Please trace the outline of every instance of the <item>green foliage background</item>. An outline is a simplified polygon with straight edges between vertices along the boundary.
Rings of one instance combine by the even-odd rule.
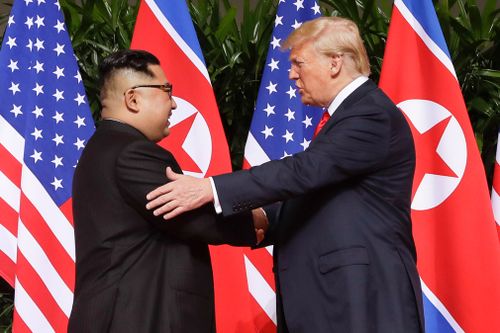
[[[229,145],[235,170],[241,167],[244,144],[252,115],[274,22],[277,0],[264,0],[252,1],[244,0],[243,6],[236,7],[230,0],[188,0],[189,6],[214,89]],[[500,120],[500,39],[499,10],[496,0],[485,0],[480,7],[477,0],[433,0],[447,42],[462,90],[490,184],[494,163],[498,128]],[[77,3],[69,0],[60,0],[75,53],[78,58],[81,72],[94,118],[99,119],[98,89],[96,85],[97,67],[104,57],[116,50],[129,47],[138,8],[138,1],[116,0],[83,0]],[[371,60],[372,70],[372,79],[378,82],[392,6],[392,0],[319,0],[324,15],[336,15],[350,18],[358,24]],[[12,315],[12,295],[10,289],[0,286],[0,331],[9,332]],[[0,17],[0,22],[5,22],[9,13],[2,13]]]

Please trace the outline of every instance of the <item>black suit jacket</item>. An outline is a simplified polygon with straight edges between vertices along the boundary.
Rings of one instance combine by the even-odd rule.
[[[238,216],[230,221],[216,220],[213,208],[208,205],[175,219],[166,221],[146,209],[146,193],[166,182],[165,168],[170,165],[177,173],[181,171],[173,156],[167,151],[147,139],[133,127],[113,121],[103,121],[87,145],[76,168],[73,187],[73,202],[76,243],[76,282],[73,307],[69,323],[69,332],[95,333],[104,332],[215,332],[213,283],[208,244],[229,243],[233,245],[255,245],[255,235],[250,215]]]
[[[410,129],[402,114],[383,92],[371,81],[367,81],[346,98],[310,145],[308,149],[291,157],[266,163],[246,171],[214,177],[215,183],[224,214],[229,215],[276,201],[287,199],[277,213],[270,231],[275,245],[274,252],[277,293],[279,332],[327,332],[406,333],[423,331],[423,315],[420,283],[416,268],[416,256],[411,227],[410,208],[412,183],[415,161],[414,146]]]

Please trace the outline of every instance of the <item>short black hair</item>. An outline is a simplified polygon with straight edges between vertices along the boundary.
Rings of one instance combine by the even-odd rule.
[[[125,69],[131,69],[137,72],[142,73],[150,77],[154,77],[154,73],[147,67],[150,65],[159,65],[160,63],[157,57],[149,52],[142,50],[121,50],[108,55],[99,66],[99,87],[103,87],[104,83],[111,77],[116,70]]]

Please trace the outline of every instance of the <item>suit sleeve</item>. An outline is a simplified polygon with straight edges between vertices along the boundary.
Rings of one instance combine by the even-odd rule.
[[[250,211],[227,219],[216,215],[212,205],[205,205],[196,210],[185,213],[173,219],[164,220],[162,216],[154,216],[152,212],[146,209],[146,194],[157,187],[169,181],[165,174],[166,167],[169,166],[178,173],[182,172],[176,161],[170,153],[152,142],[144,141],[137,141],[127,146],[119,155],[116,166],[116,175],[118,186],[127,203],[133,207],[146,221],[159,230],[179,239],[191,241],[199,241],[211,244],[228,244],[238,246],[249,246],[254,245],[256,241],[252,218]]]
[[[352,114],[333,124],[328,124],[312,143],[305,151],[284,159],[271,161],[247,170],[213,177],[224,216],[229,216],[236,213],[275,202],[284,200],[318,190],[324,187],[351,181],[380,168],[388,154],[391,132],[391,127],[388,115],[379,106],[365,105],[357,108]]]

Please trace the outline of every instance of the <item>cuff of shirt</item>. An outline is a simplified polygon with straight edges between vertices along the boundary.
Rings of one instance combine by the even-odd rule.
[[[214,201],[214,205],[215,211],[217,214],[221,214],[222,212],[222,207],[221,207],[217,192],[215,185],[215,184],[212,177],[209,177],[210,182],[212,190]]]

